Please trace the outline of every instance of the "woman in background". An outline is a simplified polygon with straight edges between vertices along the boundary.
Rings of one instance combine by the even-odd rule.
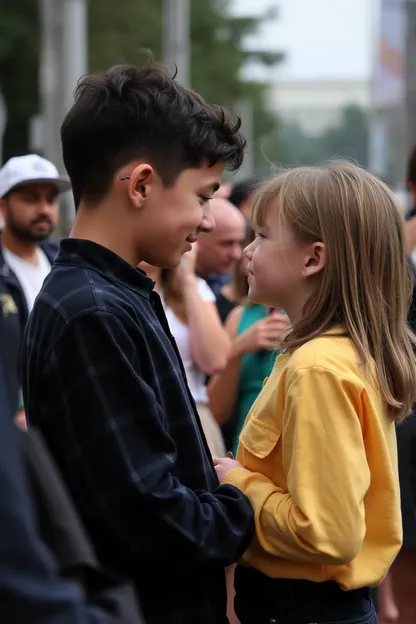
[[[226,366],[230,345],[230,341],[222,326],[215,304],[215,297],[205,281],[195,275],[196,242],[192,250],[184,255],[182,262],[176,269],[160,269],[143,263],[139,266],[155,281],[155,290],[160,294],[170,329],[176,341],[184,366],[190,391],[195,401],[211,453],[215,456],[225,456],[225,448],[221,432],[209,409],[205,380],[207,375],[214,374]]]

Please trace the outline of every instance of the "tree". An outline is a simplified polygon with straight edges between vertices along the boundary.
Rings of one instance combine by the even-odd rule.
[[[370,126],[369,113],[364,109],[356,105],[349,105],[343,110],[339,124],[326,130],[318,136],[307,135],[297,124],[281,124],[278,134],[274,136],[274,142],[279,143],[281,158],[280,163],[285,166],[308,165],[325,162],[330,159],[341,158],[353,160],[365,167],[368,166],[368,153]]]
[[[33,0],[1,0],[0,39],[0,89],[3,94],[7,109],[7,125],[3,143],[4,158],[23,153],[28,150],[29,128],[29,118],[38,111],[38,71],[39,27],[37,2]]]
[[[263,64],[273,65],[282,59],[281,53],[265,53],[254,50],[245,50],[244,43],[246,36],[257,31],[263,20],[268,19],[269,13],[257,18],[236,17],[230,14],[230,0],[191,0],[191,74],[192,86],[210,102],[233,107],[237,101],[247,98],[253,102],[256,164],[261,163],[261,144],[276,126],[276,118],[268,112],[265,103],[265,84],[245,81],[241,78],[241,71],[247,61],[254,59]],[[36,0],[2,0],[2,17],[0,29],[0,80],[8,111],[19,111],[18,122],[10,124],[4,152],[5,158],[28,150],[28,119],[39,111],[39,106],[37,89],[39,29]],[[125,0],[121,3],[114,0],[89,0],[88,9],[89,39],[89,70],[102,70],[115,63],[136,63],[140,61],[139,49],[150,48],[156,58],[161,59],[162,37],[162,0]],[[11,63],[18,67],[20,73],[15,71],[16,79],[9,84],[15,88],[7,88]],[[17,89],[24,73],[26,87],[22,101],[22,91]]]
[[[362,107],[355,105],[349,105],[344,109],[341,122],[339,126],[326,131],[321,138],[322,146],[326,153],[328,158],[339,157],[352,159],[363,166],[368,166],[369,134],[370,130],[368,113]]]

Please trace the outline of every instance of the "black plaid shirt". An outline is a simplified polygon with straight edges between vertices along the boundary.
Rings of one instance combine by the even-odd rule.
[[[238,559],[250,543],[254,531],[252,511],[247,499],[233,486],[219,486],[195,407],[187,386],[175,343],[169,331],[159,298],[152,290],[153,282],[107,249],[88,241],[67,239],[62,241],[58,258],[40,293],[30,317],[24,341],[23,364],[23,391],[29,422],[40,428],[69,488],[103,563],[135,581],[147,624],[177,623],[214,624],[226,622],[224,567]]]

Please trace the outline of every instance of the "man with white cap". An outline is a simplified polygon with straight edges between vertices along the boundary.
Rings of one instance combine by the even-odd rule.
[[[10,403],[15,407],[20,386],[20,344],[27,319],[37,295],[45,278],[48,274],[57,251],[57,245],[47,241],[57,225],[59,214],[58,195],[71,187],[68,179],[60,176],[55,166],[49,161],[34,154],[11,158],[0,170],[0,214],[3,218],[4,226],[1,233],[0,254],[0,356],[9,378]]]

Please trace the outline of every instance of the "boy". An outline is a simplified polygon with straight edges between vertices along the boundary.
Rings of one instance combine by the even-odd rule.
[[[245,143],[238,127],[221,108],[210,108],[201,97],[176,83],[162,66],[150,63],[140,69],[131,66],[115,67],[103,75],[88,76],[80,81],[73,106],[64,121],[61,132],[64,160],[73,188],[77,214],[71,238],[62,241],[56,264],[44,285],[31,316],[24,344],[23,383],[28,420],[41,430],[69,488],[103,563],[134,581],[147,623],[226,624],[225,567],[237,560],[249,544],[253,534],[253,514],[247,499],[232,486],[218,487],[218,482],[176,347],[152,282],[135,267],[142,261],[161,267],[176,266],[201,230],[209,231],[214,226],[207,203],[217,188],[225,165],[232,169],[240,167]]]

